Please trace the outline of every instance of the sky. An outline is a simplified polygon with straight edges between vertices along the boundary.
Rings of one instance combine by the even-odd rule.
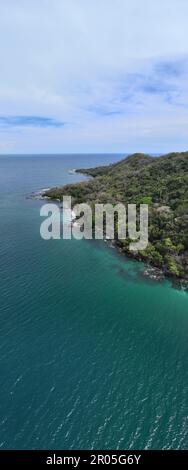
[[[0,153],[128,153],[138,152],[159,153],[188,150],[188,0],[182,0],[70,0],[0,0]]]

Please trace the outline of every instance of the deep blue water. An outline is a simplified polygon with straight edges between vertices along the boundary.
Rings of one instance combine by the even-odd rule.
[[[187,368],[188,346],[188,295],[172,288],[169,282],[159,283],[145,282],[142,277],[142,264],[124,259],[103,243],[72,240],[57,240],[45,241],[40,238],[40,209],[42,202],[26,198],[33,192],[42,188],[81,180],[84,176],[68,174],[70,168],[94,166],[119,160],[119,155],[65,155],[61,156],[28,156],[0,157],[0,380],[0,447],[4,449],[75,449],[88,448],[99,449],[188,448],[188,373]]]

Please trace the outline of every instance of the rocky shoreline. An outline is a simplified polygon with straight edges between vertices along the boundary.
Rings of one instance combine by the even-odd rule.
[[[71,171],[89,176],[91,180],[40,191],[36,197],[61,202],[66,195],[71,196],[73,205],[84,202],[89,204],[110,202],[111,204],[124,203],[147,204],[149,208],[149,243],[145,250],[133,253],[129,251],[129,245],[127,240],[118,240],[115,233],[115,240],[104,240],[122,254],[145,264],[143,276],[154,281],[161,281],[166,278],[170,280],[175,287],[188,291],[188,241],[187,237],[188,217],[187,211],[188,207],[187,199],[188,195],[188,152],[173,153],[156,158],[142,154],[131,155],[117,163],[108,166],[86,169],[75,169]]]
[[[146,261],[143,261],[139,255],[140,254],[134,254],[129,251],[124,251],[116,241],[117,240],[109,240],[105,238],[104,237],[104,241],[108,244],[109,248],[113,248],[121,255],[128,258],[136,260],[137,262],[141,262],[144,264],[144,268],[142,272],[142,274],[143,278],[148,279],[155,282],[160,282],[164,281],[168,279],[172,284],[172,288],[173,287],[179,290],[182,290],[188,293],[188,279],[178,278],[171,275],[168,272],[165,268],[163,269],[152,265]]]
[[[177,289],[181,289],[186,292],[188,292],[188,280],[179,278],[172,276],[164,269],[159,268],[148,263],[142,260],[139,254],[134,254],[129,251],[124,251],[118,241],[109,239],[104,236],[104,242],[106,242],[110,248],[116,249],[117,252],[122,255],[129,258],[134,259],[139,262],[143,262],[145,266],[142,274],[143,278],[151,280],[157,282],[161,282],[168,278],[172,282],[172,286]],[[52,201],[52,198],[46,195],[46,191],[50,191],[50,188],[45,188],[36,192],[31,195],[32,198],[42,200],[47,199]],[[72,209],[71,216],[71,224],[74,225],[74,224],[79,225],[79,221]],[[54,197],[53,201],[60,202],[60,199],[55,199]]]

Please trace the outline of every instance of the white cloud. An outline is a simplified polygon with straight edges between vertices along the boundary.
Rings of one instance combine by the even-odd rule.
[[[188,6],[187,0],[159,0],[155,3],[148,0],[76,0],[27,0],[8,0],[0,2],[0,28],[1,32],[0,51],[1,72],[0,77],[0,116],[39,116],[69,123],[62,129],[49,129],[23,128],[19,131],[14,128],[0,129],[1,147],[8,142],[12,151],[19,152],[118,151],[159,151],[185,149],[187,145],[188,97],[187,80],[188,72],[186,67],[188,60],[188,32],[187,28]]]

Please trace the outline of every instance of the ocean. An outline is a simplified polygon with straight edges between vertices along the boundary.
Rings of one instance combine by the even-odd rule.
[[[0,156],[0,389],[0,449],[188,449],[188,294],[172,287],[169,281],[157,283],[143,278],[143,265],[120,255],[101,241],[56,240],[46,241],[40,238],[40,213],[41,201],[29,197],[32,193],[43,188],[84,180],[84,176],[68,173],[69,169],[107,164],[119,160],[121,155],[45,155],[39,156]]]

